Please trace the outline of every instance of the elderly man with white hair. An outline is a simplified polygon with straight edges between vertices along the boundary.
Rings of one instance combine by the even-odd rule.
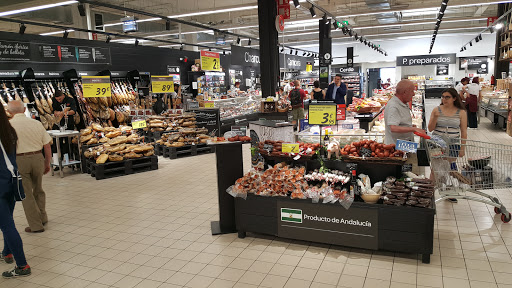
[[[16,161],[23,180],[22,181],[26,197],[22,202],[27,220],[29,225],[24,231],[36,233],[44,231],[44,226],[48,221],[47,213],[45,209],[46,203],[46,196],[42,186],[42,176],[50,171],[51,149],[52,138],[46,131],[43,126],[39,121],[29,118],[24,115],[25,107],[21,101],[10,101],[8,104],[8,111],[15,116],[9,122],[15,130],[18,137]],[[44,149],[45,158],[41,151]]]

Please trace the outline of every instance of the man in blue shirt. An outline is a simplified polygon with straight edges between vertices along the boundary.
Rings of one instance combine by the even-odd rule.
[[[335,100],[336,105],[337,104],[345,104],[345,96],[347,92],[347,88],[345,84],[341,82],[341,75],[337,74],[334,79],[334,83],[330,84],[327,90],[326,97],[326,99],[333,100]]]

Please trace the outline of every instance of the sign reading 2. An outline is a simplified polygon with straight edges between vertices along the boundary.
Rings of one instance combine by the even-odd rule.
[[[201,67],[203,71],[221,71],[220,62],[220,54],[215,52],[205,51],[201,51]]]

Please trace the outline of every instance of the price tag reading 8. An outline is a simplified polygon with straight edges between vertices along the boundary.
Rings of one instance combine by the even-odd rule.
[[[331,126],[336,124],[336,105],[332,105],[320,104],[316,105],[314,104],[310,104],[309,107],[308,120],[310,125],[322,125]]]
[[[298,153],[300,152],[300,148],[298,143],[283,143],[282,146],[282,152],[285,153]]]
[[[140,120],[142,121],[138,121],[132,122],[132,128],[135,129],[139,129],[147,127],[146,121],[144,120]]]
[[[173,77],[171,76],[151,76],[151,80],[152,90],[153,93],[169,93],[174,92],[174,88]]]

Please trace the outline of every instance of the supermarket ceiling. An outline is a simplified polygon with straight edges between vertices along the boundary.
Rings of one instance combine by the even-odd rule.
[[[432,35],[441,0],[316,0],[314,4],[322,7],[340,19],[348,21],[358,34],[363,35],[372,40],[401,38],[409,36]],[[98,0],[96,1],[170,17],[192,23],[198,23],[226,31],[257,38],[258,32],[257,1],[253,0]],[[87,13],[90,11],[90,28],[94,29],[95,19],[103,19],[105,32],[122,33],[121,17],[134,16],[138,21],[138,32],[131,32],[130,35],[142,37],[208,45],[214,47],[227,47],[238,40],[236,36],[226,36],[226,45],[216,45],[216,35],[211,31],[173,22],[169,24],[164,20],[92,4],[86,4]],[[19,0],[15,1],[0,1],[0,17],[26,20],[74,28],[88,28],[87,17],[79,16],[78,1],[54,0]],[[439,34],[475,34],[487,26],[487,17],[497,16],[497,4],[512,1],[450,0],[443,19]],[[305,0],[300,0],[301,5],[297,10],[291,0],[291,19],[287,20],[285,32],[279,35],[279,42],[288,46],[301,47],[311,46],[318,43],[318,21],[324,13],[316,10],[317,18],[312,18],[309,8],[312,6]],[[27,25],[26,33],[59,36],[63,35],[63,29]],[[19,24],[0,21],[0,31],[19,32]],[[334,43],[348,42],[352,40],[340,30],[333,32]],[[140,45],[163,46],[174,48],[180,45],[171,45],[155,41],[140,41]],[[71,32],[68,37],[87,38],[89,33]],[[133,43],[134,39],[119,38],[113,37],[112,42]],[[242,45],[247,46],[247,39],[242,38]],[[99,35],[98,40],[105,40],[105,35]],[[257,46],[257,42],[253,41],[251,46]]]

